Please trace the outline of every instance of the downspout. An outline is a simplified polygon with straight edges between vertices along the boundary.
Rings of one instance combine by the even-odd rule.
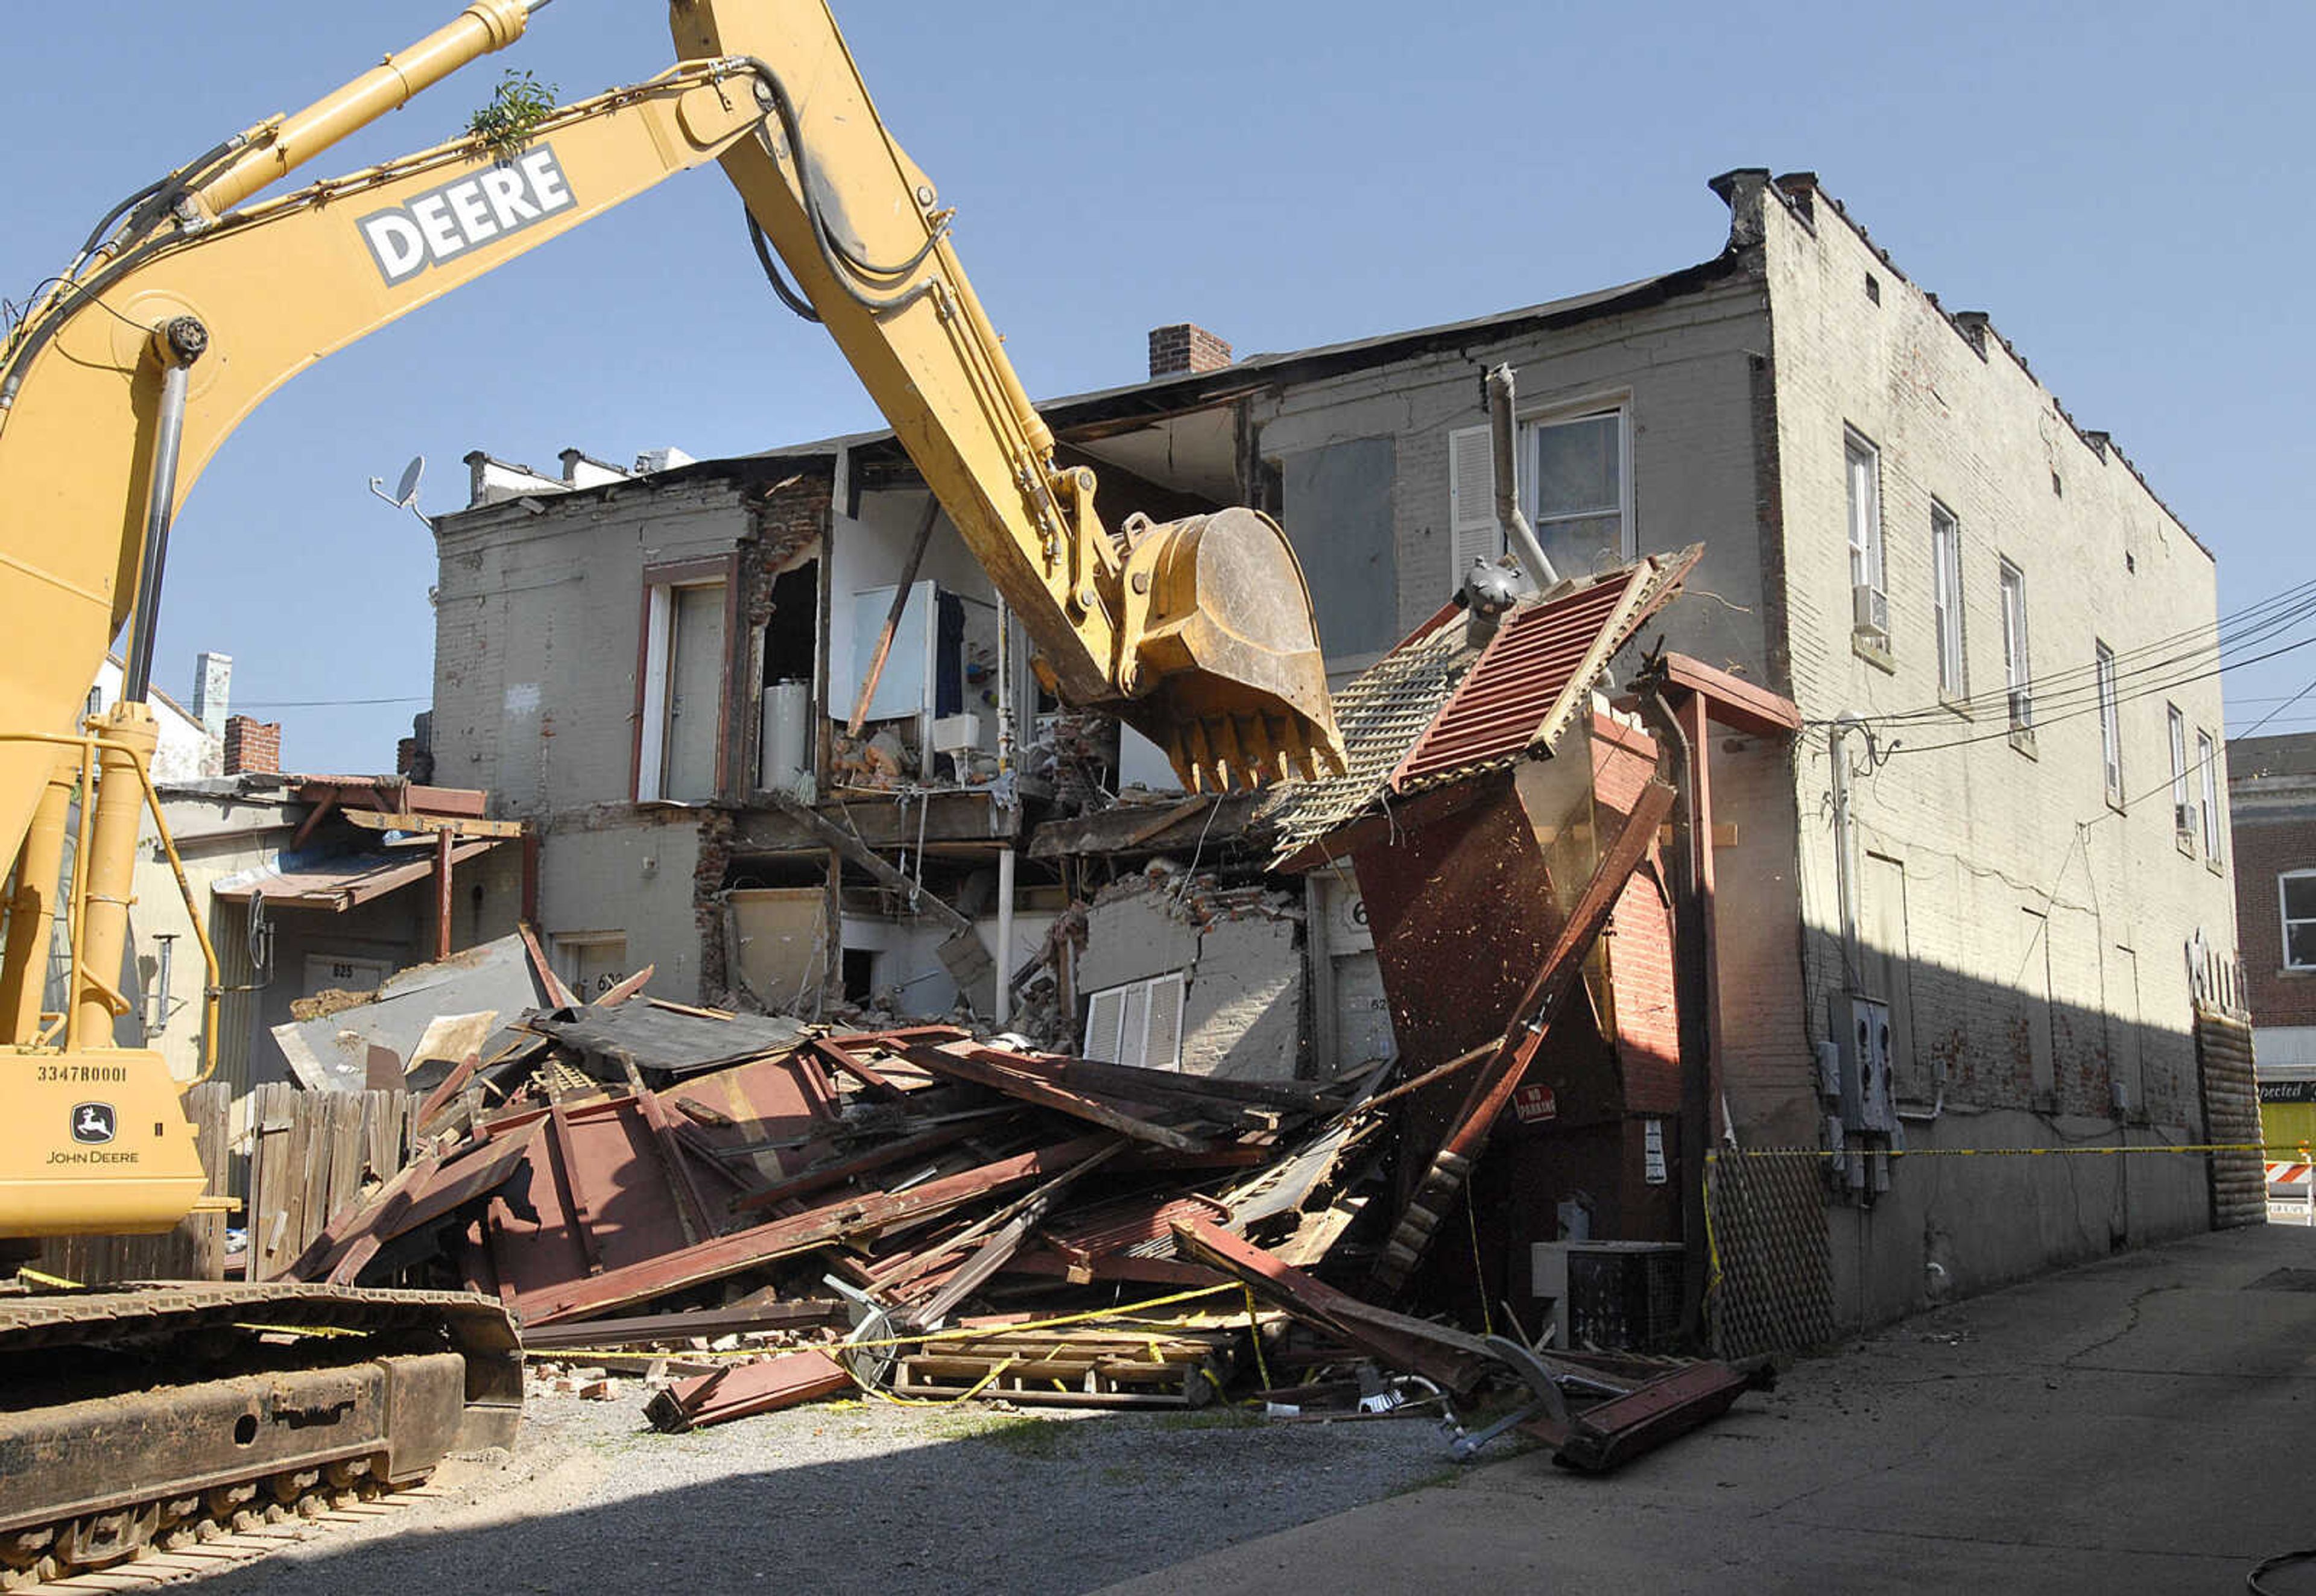
[[[1854,828],[1849,789],[1850,772],[1845,740],[1848,735],[1867,730],[1854,715],[1845,714],[1838,718],[1829,732],[1829,752],[1832,766],[1832,800],[1836,834],[1836,871],[1846,991],[1857,991],[1861,982],[1861,961],[1857,891],[1857,871],[1854,857]]]
[[[1705,1307],[1712,1264],[1707,1240],[1706,1157],[1712,1144],[1712,1047],[1704,850],[1711,845],[1698,805],[1705,751],[1688,734],[1659,687],[1647,691],[1650,720],[1672,749],[1677,767],[1679,803],[1677,829],[1680,870],[1674,895],[1674,980],[1680,1087],[1679,1123],[1684,1253],[1682,1320],[1683,1340],[1702,1341],[1706,1331]]]
[[[1489,369],[1484,381],[1489,407],[1496,513],[1510,547],[1539,590],[1550,589],[1562,580],[1544,552],[1519,502],[1516,417],[1515,413],[1516,383],[1512,367],[1508,362]]]

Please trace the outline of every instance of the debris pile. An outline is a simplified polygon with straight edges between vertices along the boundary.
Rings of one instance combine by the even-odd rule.
[[[1216,1079],[1067,1058],[946,1025],[851,1033],[664,1002],[623,987],[592,1004],[530,1011],[489,1058],[473,1052],[443,1076],[417,1111],[418,1156],[373,1196],[337,1215],[289,1272],[302,1281],[464,1288],[501,1297],[519,1320],[528,1353],[595,1396],[613,1373],[647,1376],[651,1421],[671,1431],[714,1424],[859,1388],[898,1396],[1106,1407],[1200,1406],[1226,1393],[1306,1410],[1389,1388],[1391,1405],[1458,1411],[1492,1381],[1525,1388],[1536,1421],[1579,1437],[1570,1392],[1599,1399],[1661,1387],[1549,1354],[1395,1313],[1321,1283],[1319,1272],[1361,1278],[1384,1226],[1358,1226],[1388,1143],[1389,1116],[1366,1108],[1388,1069],[1334,1086]],[[1742,1379],[1722,1370],[1707,1396],[1725,1406]]]

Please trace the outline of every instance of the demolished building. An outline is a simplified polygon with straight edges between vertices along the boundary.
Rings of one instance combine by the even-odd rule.
[[[1514,802],[1528,767],[1660,768],[1704,821],[1694,864],[1623,888],[1585,986],[1594,1067],[1529,1059],[1511,1086],[1547,1173],[1490,1175],[1492,1200],[1519,1210],[1482,1272],[1527,1299],[1571,1240],[1696,1246],[1705,1152],[1775,1227],[1724,1236],[1732,1256],[1807,1282],[1783,1331],[1875,1323],[1929,1299],[2214,1223],[2214,1178],[2199,1157],[1973,1159],[1970,1183],[1918,1178],[1920,1151],[2203,1143],[2237,1106],[2203,1053],[2240,1023],[2207,972],[2236,946],[2229,883],[2192,809],[2142,797],[2137,774],[2222,719],[2216,682],[2150,672],[2139,650],[2216,616],[2214,563],[2106,434],[2080,427],[1983,315],[1951,313],[1911,281],[1809,174],[1738,170],[1714,181],[1730,226],[1710,259],[1635,283],[1507,313],[1313,350],[1235,359],[1213,338],[1154,336],[1151,380],[1042,406],[1069,458],[1096,469],[1110,521],[1248,504],[1278,515],[1303,560],[1349,730],[1364,683],[1401,687],[1368,782],[1284,858],[1260,804],[1178,795],[1156,750],[1042,700],[1022,639],[889,434],[864,434],[731,460],[605,466],[573,452],[554,475],[476,457],[470,507],[434,521],[441,567],[431,758],[437,780],[480,788],[542,835],[538,913],[557,970],[584,996],[651,962],[668,997],[821,1018],[960,1015],[1010,1024],[1034,994],[1054,1040],[1088,1056],[1216,1075],[1331,1080],[1387,1051],[1436,1068],[1510,1019],[1445,1001],[1392,939],[1424,900],[1413,873],[1436,845],[1475,875],[1440,923],[1501,932],[1488,826],[1543,858],[1573,840]],[[1449,670],[1443,616],[1474,563],[1502,555],[1482,373],[1515,368],[1521,506],[1571,591],[1624,601],[1643,555],[1697,548],[1632,628],[1597,616],[1557,699],[1502,725],[1456,699],[1487,644]],[[1644,648],[1671,722],[1631,693]],[[1509,1003],[1535,971],[1504,968],[1487,1001]],[[1522,885],[1566,904],[1567,870]]]

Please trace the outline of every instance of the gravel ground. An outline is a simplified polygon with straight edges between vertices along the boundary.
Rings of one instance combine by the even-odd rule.
[[[1104,1414],[827,1403],[681,1436],[660,1436],[643,1424],[641,1384],[620,1381],[619,1400],[591,1403],[533,1388],[521,1442],[513,1457],[454,1460],[435,1476],[450,1494],[199,1583],[205,1592],[275,1595],[325,1590],[336,1596],[421,1596],[432,1592],[816,1592],[1062,1593],[1084,1592],[1448,1477],[1445,1440],[1430,1417],[1330,1423],[1267,1421],[1239,1409]]]

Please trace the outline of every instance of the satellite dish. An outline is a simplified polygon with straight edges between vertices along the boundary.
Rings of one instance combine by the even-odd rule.
[[[425,456],[421,455],[413,458],[405,467],[393,493],[387,494],[382,479],[376,477],[370,478],[370,490],[374,496],[397,509],[410,510],[423,521],[426,518],[414,507],[423,477],[426,463]]]

